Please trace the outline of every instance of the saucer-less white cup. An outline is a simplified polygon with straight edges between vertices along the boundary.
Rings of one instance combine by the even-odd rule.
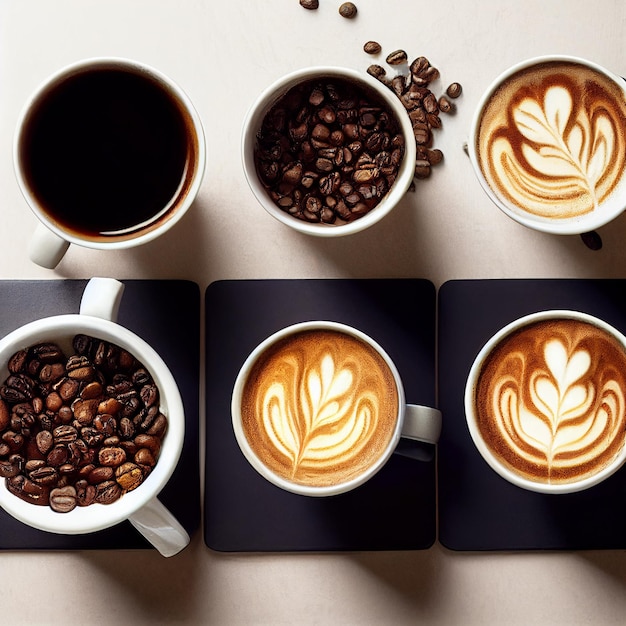
[[[157,497],[159,493],[168,481],[177,465],[182,449],[185,429],[183,404],[178,387],[168,367],[154,349],[138,336],[115,322],[124,287],[123,284],[113,279],[103,278],[92,278],[87,285],[82,296],[79,314],[67,314],[40,319],[20,327],[0,340],[0,379],[5,380],[8,374],[7,364],[11,356],[19,350],[41,342],[55,341],[68,354],[72,354],[72,339],[76,334],[83,333],[115,344],[131,353],[148,369],[160,391],[160,409],[168,419],[168,427],[155,467],[139,487],[126,493],[115,502],[105,505],[96,503],[83,507],[78,507],[67,513],[57,513],[49,507],[31,504],[10,493],[6,487],[4,480],[0,481],[0,506],[8,513],[25,524],[44,531],[68,535],[89,533],[104,529],[127,520],[164,556],[173,556],[187,546],[190,540],[188,533]]]
[[[585,378],[585,365],[594,366],[592,355],[591,364],[585,361],[583,343],[574,337],[567,337],[560,346],[547,348],[545,341],[537,341],[532,349],[544,355],[545,361],[544,367],[539,373],[525,365],[525,380],[532,380],[531,391],[525,392],[514,375],[509,371],[503,387],[505,399],[498,404],[499,408],[507,412],[509,423],[521,422],[525,429],[522,435],[508,434],[509,441],[532,441],[533,427],[528,417],[523,418],[523,410],[518,409],[518,402],[532,394],[532,402],[536,405],[543,405],[546,416],[550,415],[555,398],[560,398],[560,410],[564,413],[563,428],[570,427],[578,409],[586,406],[580,395],[586,393],[607,402],[607,406],[615,407],[616,420],[625,421],[626,405],[626,376],[621,385],[611,378],[612,365],[608,363],[600,373],[605,383],[605,388],[596,387]],[[595,326],[614,340],[619,352],[623,352],[622,362],[626,362],[626,337],[615,328],[597,317],[582,312],[567,310],[549,310],[530,314],[514,320],[495,333],[483,346],[475,358],[467,377],[464,395],[464,403],[467,426],[475,447],[485,461],[497,474],[514,485],[530,491],[548,494],[562,494],[578,492],[599,484],[620,469],[626,461],[626,436],[622,433],[616,441],[622,446],[615,457],[595,473],[570,482],[547,482],[534,480],[513,470],[501,458],[485,440],[478,425],[479,420],[475,397],[480,374],[491,354],[502,342],[516,333],[537,322],[552,322],[562,320],[574,320]],[[586,435],[596,432],[595,440],[586,442],[588,451],[596,443],[609,439],[604,429],[600,435],[589,424]],[[493,419],[494,408],[483,409],[483,419]],[[525,356],[521,350],[515,352],[515,360],[521,363]],[[533,445],[540,446],[541,438],[536,435]],[[558,441],[558,425],[553,438]],[[585,455],[579,452],[575,458],[580,459]],[[574,373],[580,367],[578,379]],[[616,408],[621,406],[621,412]]]
[[[281,488],[292,493],[308,496],[330,496],[347,492],[365,483],[381,469],[393,454],[402,438],[425,442],[433,445],[438,442],[442,426],[442,416],[439,409],[407,403],[401,377],[391,358],[377,342],[361,331],[345,324],[329,321],[312,321],[299,323],[283,328],[267,338],[252,351],[240,369],[233,388],[231,403],[232,424],[237,442],[244,456],[255,470],[268,481]],[[242,392],[249,374],[258,358],[270,347],[285,338],[308,330],[332,330],[349,335],[370,346],[381,356],[393,377],[397,396],[398,411],[392,436],[383,453],[361,474],[345,482],[324,486],[313,486],[300,484],[286,479],[274,472],[265,465],[253,450],[245,434],[242,424]]]
[[[205,136],[200,117],[186,93],[171,79],[160,71],[146,64],[129,59],[113,57],[96,57],[82,60],[64,67],[48,78],[39,86],[26,102],[18,119],[13,148],[13,162],[18,185],[28,205],[40,221],[29,244],[29,256],[36,264],[49,269],[55,268],[62,259],[70,244],[104,250],[116,250],[135,246],[150,242],[167,231],[180,221],[197,196],[205,170],[206,155]],[[25,172],[28,166],[23,145],[33,113],[54,87],[78,74],[101,69],[118,69],[149,77],[177,102],[184,120],[192,154],[177,196],[171,200],[166,210],[151,222],[127,235],[108,239],[90,238],[64,228],[50,217],[29,185]],[[85,209],[89,211],[89,198],[85,197]]]
[[[524,150],[531,158],[535,167],[547,167],[546,171],[559,162],[558,170],[567,163],[569,187],[565,192],[569,197],[578,184],[582,190],[590,179],[595,184],[615,160],[610,151],[621,154],[626,132],[626,126],[619,124],[609,132],[621,135],[622,139],[614,142],[597,121],[601,108],[594,104],[595,96],[584,95],[569,103],[572,109],[557,113],[555,103],[559,96],[557,90],[552,90],[547,99],[543,91],[522,114],[508,118],[518,120],[518,128],[525,126]],[[614,92],[623,118],[626,107],[626,81],[607,69],[591,61],[570,55],[546,55],[525,60],[512,66],[494,79],[480,98],[470,125],[467,150],[475,175],[487,196],[503,213],[524,226],[547,233],[567,235],[589,232],[606,224],[621,214],[626,207],[626,169],[621,172],[619,184],[595,209],[585,214],[564,218],[545,217],[528,211],[496,191],[487,179],[481,167],[478,146],[483,113],[491,98],[507,82],[521,72],[535,69],[545,64],[558,63],[576,64],[594,71]],[[554,203],[558,203],[558,195],[551,190],[549,181],[541,189],[550,195]],[[539,138],[538,129],[549,130],[550,140],[544,143]],[[594,144],[607,153],[593,155],[589,151]],[[577,105],[581,103],[582,115],[576,120]],[[524,171],[523,176],[532,179],[532,169]],[[552,165],[547,164],[552,158]]]
[[[257,200],[266,211],[280,222],[302,233],[323,237],[338,237],[359,232],[375,224],[388,215],[404,196],[414,178],[416,155],[416,145],[410,120],[404,107],[392,91],[370,75],[347,68],[330,66],[317,66],[297,70],[278,79],[260,94],[250,108],[244,120],[241,144],[243,170],[250,188]],[[363,216],[346,224],[337,225],[307,222],[293,217],[281,209],[273,202],[264,186],[260,182],[256,170],[254,155],[257,135],[263,119],[274,104],[292,88],[299,84],[316,78],[323,79],[341,79],[350,81],[374,91],[393,113],[397,119],[405,139],[405,153],[395,182],[377,206]]]

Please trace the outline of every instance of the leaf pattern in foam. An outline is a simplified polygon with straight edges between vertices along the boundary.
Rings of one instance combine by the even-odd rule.
[[[338,368],[331,354],[325,354],[318,363],[312,365],[290,381],[276,382],[268,389],[263,405],[269,408],[264,415],[265,428],[275,448],[292,465],[294,477],[302,465],[331,463],[359,444],[359,440],[368,431],[373,419],[372,400],[366,392],[356,399],[352,390],[355,375],[348,367]],[[294,404],[288,400],[295,393]]]
[[[553,86],[545,91],[543,104],[532,98],[525,98],[514,111],[513,118],[519,132],[529,143],[522,144],[522,154],[531,167],[542,174],[555,178],[574,179],[579,187],[594,197],[594,206],[597,202],[595,191],[597,183],[608,166],[614,144],[613,129],[606,115],[598,114],[591,121],[583,109],[575,112],[571,94],[563,87]]]

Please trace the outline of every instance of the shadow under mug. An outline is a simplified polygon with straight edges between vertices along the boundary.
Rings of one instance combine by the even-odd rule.
[[[547,233],[567,235],[590,232],[606,224],[621,214],[626,208],[626,81],[596,63],[569,55],[547,55],[529,59],[512,66],[493,80],[480,99],[471,122],[467,150],[475,174],[486,195],[503,213],[524,226]]]
[[[72,338],[80,333],[113,343],[126,350],[146,367],[159,390],[160,409],[169,421],[156,464],[150,473],[138,487],[124,494],[117,500],[109,504],[96,503],[74,509],[66,513],[58,513],[49,507],[30,503],[9,492],[4,482],[0,480],[0,506],[13,517],[34,528],[48,532],[71,535],[95,532],[127,520],[164,556],[173,556],[187,546],[190,540],[188,533],[158,498],[158,494],[169,480],[179,460],[183,445],[185,428],[183,403],[178,387],[168,367],[152,347],[131,331],[115,322],[124,288],[122,282],[107,278],[92,278],[87,284],[82,297],[79,314],[60,315],[36,320],[13,331],[0,340],[0,379],[5,380],[8,374],[7,364],[12,355],[24,348],[44,342],[55,342],[68,354],[72,354]]]
[[[167,231],[181,219],[196,198],[205,170],[206,150],[204,133],[200,118],[189,98],[176,83],[157,69],[133,60],[113,57],[87,58],[62,68],[43,82],[25,104],[18,120],[13,145],[14,170],[22,195],[40,222],[29,245],[29,255],[32,261],[52,270],[62,259],[70,244],[105,250],[115,250],[147,243]]]
[[[240,369],[233,388],[231,403],[232,424],[236,440],[244,456],[255,470],[269,482],[289,492],[301,495],[322,497],[345,493],[365,483],[381,469],[404,440],[412,440],[434,445],[438,442],[442,425],[441,412],[435,408],[407,403],[401,377],[391,358],[377,342],[360,330],[341,323],[329,321],[309,321],[295,324],[278,331],[261,342],[249,355]],[[347,480],[325,485],[305,484],[288,479],[268,467],[255,451],[246,434],[242,417],[242,399],[247,380],[260,358],[282,342],[307,333],[321,332],[339,333],[355,340],[374,352],[382,362],[381,367],[386,369],[393,382],[397,411],[392,417],[393,423],[389,439],[379,455],[371,460],[365,469]],[[308,356],[304,356],[300,368],[288,365],[291,375],[285,388],[307,390],[321,382],[321,387],[330,388],[332,383],[324,380],[322,360],[312,357],[310,363]],[[342,357],[338,357],[331,368],[334,376],[341,368]],[[306,421],[301,411],[293,419]],[[271,454],[281,454],[278,448],[273,447]],[[306,349],[296,349],[301,354],[306,354]],[[324,389],[318,389],[320,396],[324,396]],[[305,368],[308,375],[305,381]],[[315,400],[308,405],[315,405]],[[356,380],[355,387],[360,383]],[[328,373],[328,379],[333,377]]]
[[[626,337],[611,325],[589,314],[568,310],[548,310],[530,314],[514,320],[495,333],[481,348],[468,373],[464,395],[466,423],[476,449],[492,470],[512,484],[530,491],[548,494],[574,493],[595,486],[618,471],[626,460]],[[490,390],[484,400],[477,401],[479,387],[488,385]],[[512,344],[522,332],[526,334],[521,343]]]

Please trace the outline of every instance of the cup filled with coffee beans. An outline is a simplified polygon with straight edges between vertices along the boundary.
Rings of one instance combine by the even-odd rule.
[[[20,521],[40,530],[63,534],[81,534],[97,531],[127,520],[165,556],[173,556],[189,543],[188,533],[157,498],[178,463],[184,439],[184,416],[182,400],[174,377],[159,355],[140,337],[115,322],[124,284],[112,279],[96,278],[90,280],[83,294],[79,314],[56,315],[25,324],[0,340],[0,507]]]
[[[242,137],[242,155],[244,172],[250,187],[260,204],[279,221],[303,233],[325,237],[341,236],[362,231],[385,217],[402,198],[412,182],[415,171],[416,148],[411,123],[404,107],[391,91],[370,75],[339,67],[313,67],[299,70],[282,77],[260,94],[245,118]]]
[[[175,82],[158,70],[143,63],[123,58],[90,58],[66,66],[46,80],[26,102],[18,122],[14,142],[14,166],[19,187],[27,203],[41,222],[30,244],[30,258],[42,267],[53,268],[60,262],[71,243],[91,248],[113,250],[147,243],[167,231],[183,217],[198,194],[205,167],[205,140],[201,121],[189,98]]]
[[[623,79],[593,62],[572,56],[556,55],[529,59],[510,68],[494,80],[480,100],[470,128],[468,151],[476,176],[487,195],[505,214],[527,227],[554,234],[582,234],[603,226],[622,213],[626,206],[626,84]]]
[[[273,484],[289,492],[309,496],[331,496],[349,491],[363,484],[381,469],[397,448],[401,437],[436,445],[441,429],[441,412],[435,408],[407,403],[400,375],[392,360],[380,345],[363,332],[344,324],[328,321],[301,322],[280,330],[261,342],[246,359],[234,384],[231,408],[234,433],[242,453],[257,472]]]
[[[619,470],[626,460],[626,336],[602,320],[581,312],[561,310],[534,313],[515,320],[494,334],[479,352],[469,372],[465,392],[465,410],[469,431],[477,449],[489,465],[501,476],[513,484],[531,491],[550,494],[572,493],[593,487]]]

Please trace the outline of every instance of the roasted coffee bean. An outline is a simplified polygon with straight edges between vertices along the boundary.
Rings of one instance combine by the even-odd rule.
[[[355,17],[357,13],[357,9],[356,5],[351,2],[345,2],[340,5],[339,9],[339,13],[342,17],[346,18],[351,19]]]
[[[144,477],[142,469],[136,464],[131,462],[126,462],[115,469],[115,480],[125,492],[133,490],[139,486],[143,481],[143,477]]]
[[[63,352],[57,344],[51,342],[49,343],[43,343],[33,346],[30,350],[30,355],[42,363],[47,363],[62,362],[65,357]]]
[[[52,392],[45,398],[45,408],[52,412],[58,412],[63,405],[63,401],[60,395],[56,392]]]
[[[78,431],[73,426],[69,425],[62,425],[55,428],[52,433],[55,444],[68,443],[75,441],[78,437]]]
[[[457,82],[455,82],[450,84],[446,90],[446,94],[451,98],[457,98],[461,95],[462,91],[462,85]]]
[[[96,416],[100,402],[96,399],[84,400],[80,399],[75,401],[72,405],[74,416],[80,423],[86,425],[91,424]]]
[[[69,485],[64,487],[53,489],[50,492],[49,498],[50,502],[50,507],[55,511],[61,513],[67,513],[73,510],[78,505],[78,498],[76,490],[74,486]]]
[[[59,476],[58,470],[53,467],[44,465],[29,472],[30,479],[37,484],[47,486],[53,486],[57,484]]]
[[[0,398],[0,432],[5,430],[9,426],[11,413],[7,404],[5,400]]]
[[[123,448],[116,446],[111,446],[109,447],[102,447],[98,453],[98,461],[101,465],[111,467],[117,467],[126,461],[126,453]]]
[[[95,494],[94,501],[103,504],[110,504],[118,500],[122,495],[122,489],[118,483],[112,479],[101,483],[95,486]]]
[[[601,249],[603,244],[601,237],[597,231],[591,231],[580,234],[580,237],[584,244],[590,249],[594,251],[597,251]]]
[[[78,480],[75,485],[77,501],[77,506],[88,506],[92,504],[95,500],[96,494],[96,487],[90,484],[85,480]]]
[[[374,41],[369,41],[364,44],[363,49],[367,54],[377,54],[381,52],[382,48],[380,44],[378,42]]]
[[[46,455],[52,447],[54,442],[54,438],[52,434],[49,430],[43,430],[38,432],[36,436],[36,444],[38,449],[41,454]]]
[[[10,359],[8,363],[8,369],[11,374],[16,374],[20,373],[25,372],[28,355],[28,351],[24,349],[15,353]]]
[[[40,370],[38,376],[40,381],[44,383],[53,383],[65,375],[65,367],[62,363],[58,362],[56,363],[50,363],[44,364]]]
[[[91,484],[96,485],[105,481],[113,480],[115,473],[115,469],[111,466],[100,466],[95,468],[87,475],[87,481]]]
[[[400,49],[390,53],[386,58],[386,62],[390,65],[399,65],[407,62],[408,59],[407,54],[404,50]]]
[[[156,464],[156,461],[153,452],[147,448],[140,448],[133,457],[136,463],[143,466],[152,467]]]
[[[80,383],[76,380],[65,377],[57,382],[57,383],[54,387],[54,389],[59,395],[64,402],[68,402],[74,399],[78,395],[80,387]]]
[[[48,465],[53,467],[57,467],[65,463],[68,459],[70,455],[67,446],[63,444],[55,445],[49,452],[46,457],[46,461]]]
[[[306,9],[310,10],[314,10],[318,9],[319,5],[319,0],[299,0],[300,6],[301,6]]]

